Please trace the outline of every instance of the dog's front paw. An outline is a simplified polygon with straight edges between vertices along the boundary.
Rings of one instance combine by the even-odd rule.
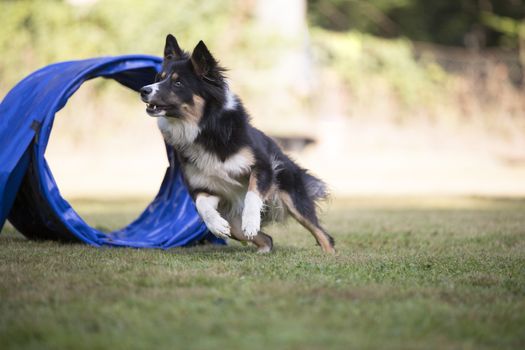
[[[242,228],[243,234],[247,237],[245,238],[251,239],[255,237],[258,233],[260,229],[260,211],[255,212],[251,212],[248,210],[244,210],[242,217]]]
[[[224,219],[220,216],[216,215],[211,218],[207,220],[205,220],[205,223],[210,232],[211,232],[216,236],[220,238],[227,238],[231,236],[230,229],[230,224]]]

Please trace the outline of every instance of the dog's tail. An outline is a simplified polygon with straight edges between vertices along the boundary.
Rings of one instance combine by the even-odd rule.
[[[329,195],[329,192],[326,183],[304,170],[303,175],[303,179],[308,197],[315,202],[327,199]]]

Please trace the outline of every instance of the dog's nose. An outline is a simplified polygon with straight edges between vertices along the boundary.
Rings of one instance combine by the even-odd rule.
[[[147,86],[146,86],[144,87],[143,87],[139,90],[140,94],[141,97],[144,98],[148,97],[148,95],[152,92],[152,88]]]

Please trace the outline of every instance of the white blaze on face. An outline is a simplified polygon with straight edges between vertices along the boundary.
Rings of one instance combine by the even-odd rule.
[[[166,111],[164,109],[156,108],[158,107],[153,105],[151,109],[150,108],[150,104],[159,90],[159,83],[156,83],[145,86],[144,88],[150,88],[152,92],[148,94],[145,102],[147,103],[148,107],[147,113],[151,116],[156,117],[161,117],[166,115]]]
[[[159,83],[155,83],[146,86],[143,88],[151,88],[152,90],[152,91],[148,96],[148,101],[149,101],[155,96],[159,89]]]

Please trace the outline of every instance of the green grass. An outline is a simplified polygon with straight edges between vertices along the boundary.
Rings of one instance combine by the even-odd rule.
[[[99,249],[83,245],[28,241],[7,226],[0,238],[0,349],[175,349],[275,349],[414,349],[516,349],[525,347],[525,200],[469,198],[443,199],[390,198],[374,199],[335,200],[325,212],[325,225],[337,240],[338,256],[324,256],[307,232],[294,224],[270,228],[276,243],[275,253],[265,256],[257,255],[253,248],[234,243],[227,247],[198,247],[167,250]],[[134,204],[80,201],[75,205],[92,224],[109,229],[125,224],[137,209]]]

